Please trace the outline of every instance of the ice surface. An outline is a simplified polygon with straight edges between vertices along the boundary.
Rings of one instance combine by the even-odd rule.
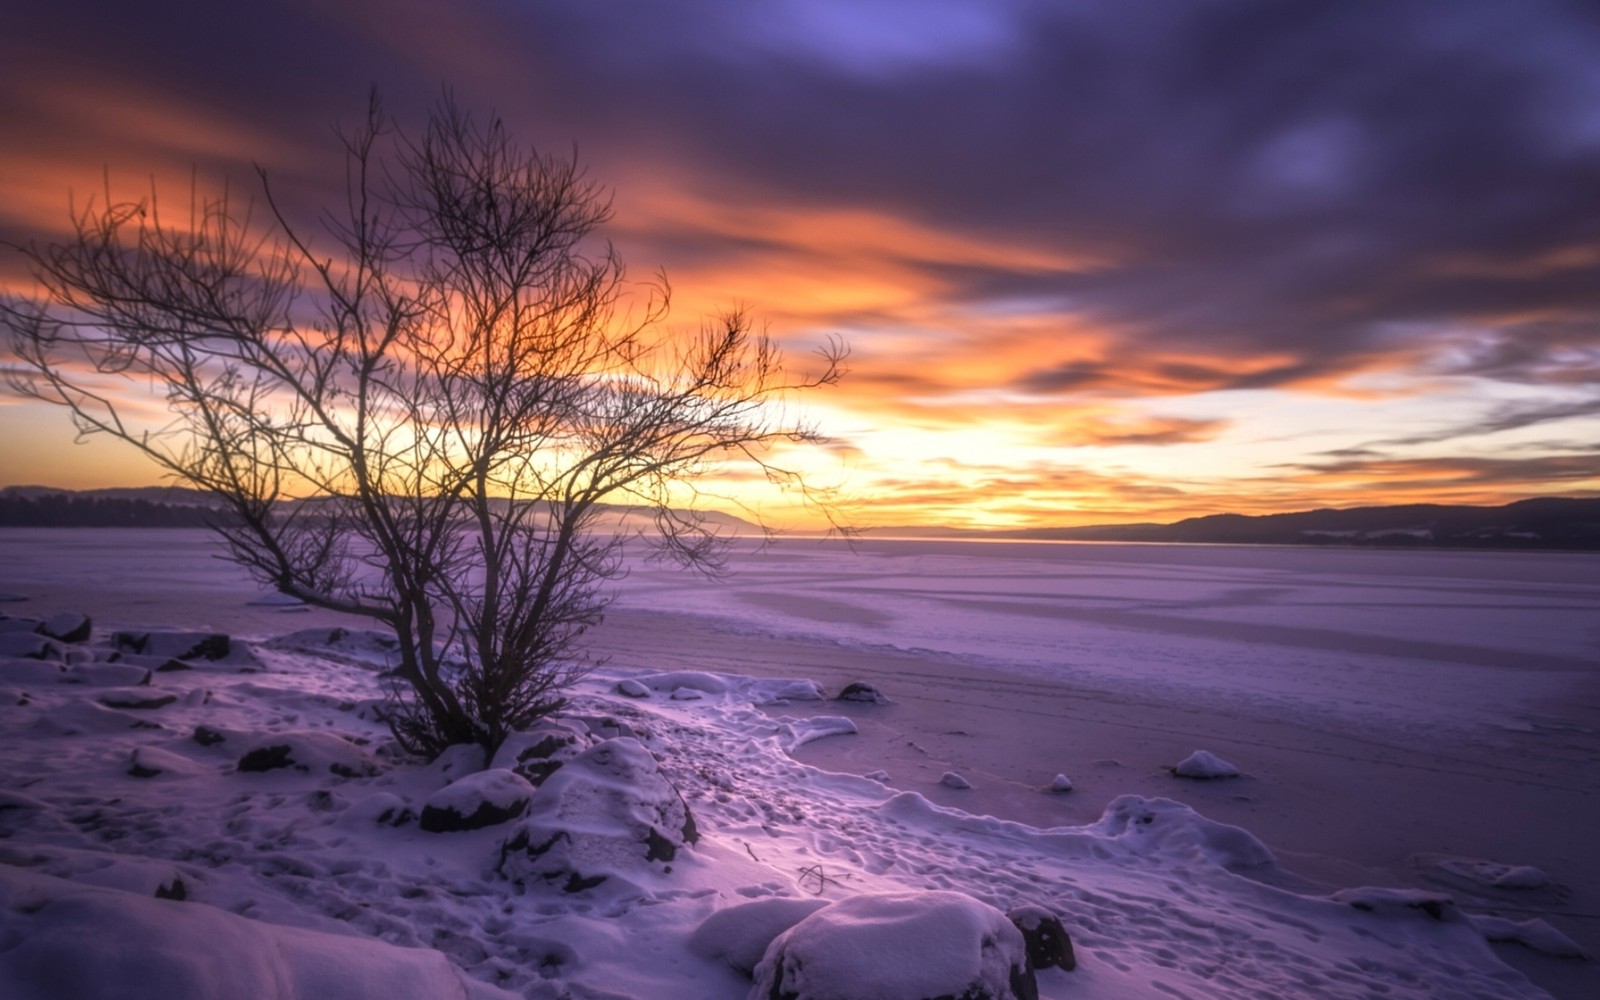
[[[1560,931],[1538,920],[1482,917],[1413,890],[1335,895],[1289,880],[1252,823],[1217,823],[1201,808],[1147,794],[1112,798],[1098,820],[1035,826],[955,809],[985,789],[949,793],[895,763],[896,786],[797,762],[794,725],[757,706],[807,686],[686,665],[701,646],[628,661],[577,689],[569,726],[631,732],[693,816],[701,837],[666,863],[593,854],[607,883],[574,891],[497,873],[509,825],[437,836],[419,829],[418,815],[432,795],[483,766],[470,752],[437,767],[406,760],[368,709],[382,697],[382,644],[355,649],[303,640],[255,645],[253,674],[226,667],[152,673],[147,691],[177,698],[146,712],[98,705],[103,688],[64,682],[62,671],[0,673],[0,936],[38,949],[0,954],[0,996],[37,996],[41,977],[87,996],[139,996],[136,961],[163,961],[174,977],[163,998],[273,994],[241,978],[258,966],[337,996],[361,996],[361,976],[393,996],[505,992],[518,997],[743,1000],[753,985],[733,964],[783,919],[730,933],[724,948],[690,938],[718,915],[761,900],[835,903],[868,894],[955,892],[1001,910],[1034,903],[1060,915],[1078,947],[1079,969],[1040,974],[1045,1000],[1292,997],[1519,1000],[1545,995],[1491,951],[1487,938],[1560,948]],[[1498,579],[1460,563],[1453,578],[1432,563],[1425,578],[1377,572],[1377,562],[1339,562],[1352,583],[1338,594],[1372,604],[1408,595],[1416,618],[1444,629],[1427,640],[1440,658],[1391,656],[1351,648],[1395,625],[1355,628],[1344,611],[1326,610],[1316,635],[1280,635],[1265,646],[1204,631],[1230,608],[1245,608],[1264,576],[1333,599],[1265,556],[1208,568],[1098,558],[1094,571],[1016,556],[978,564],[867,553],[883,580],[832,553],[801,558],[779,548],[749,587],[773,599],[751,602],[710,590],[685,617],[740,642],[704,648],[759,650],[751,639],[814,627],[851,654],[851,677],[879,650],[927,645],[1022,672],[1054,672],[1193,693],[1185,704],[1229,703],[1251,685],[1229,671],[1257,669],[1291,721],[1308,711],[1381,722],[1428,678],[1439,696],[1416,711],[1425,727],[1449,727],[1565,690],[1588,654],[1570,602],[1595,595],[1582,580]],[[103,613],[69,575],[71,549],[31,576],[0,584],[39,595],[50,578],[70,590],[71,605],[32,603],[40,615],[83,609],[107,630],[214,631],[231,621],[282,624],[275,611],[247,608],[252,587],[220,583],[207,564],[190,579],[131,578],[158,602]],[[1177,716],[1146,717],[1125,744],[1080,759],[1046,757],[1026,794],[1066,809],[1141,771],[1133,747]],[[1485,662],[1506,640],[1421,606],[1505,585],[1507,595],[1544,593],[1547,608],[1521,607],[1529,628],[1545,627],[1523,661]],[[1190,786],[1146,762],[1155,782],[1189,791],[1281,796],[1319,823],[1361,805],[1356,797],[1318,805],[1315,792],[1271,783],[1275,746],[1258,746],[1242,781]],[[966,685],[957,735],[925,730],[901,734],[931,755],[947,742],[1027,739],[1028,733],[979,728],[968,703],[980,694],[1026,710],[1031,695]],[[899,725],[918,681],[897,675],[894,706],[816,705],[864,732],[798,749],[865,744],[867,727]],[[284,745],[314,764],[241,774],[234,767],[248,749]],[[662,674],[658,696],[634,701],[613,692],[618,680]],[[1073,796],[1047,796],[1041,789],[1062,766],[1078,780]],[[1365,692],[1351,682],[1394,674],[1397,689]],[[1152,616],[1169,631],[1153,635],[1119,612]],[[656,601],[645,575],[624,602]],[[1349,659],[1340,678],[1298,677]],[[168,766],[145,778],[128,773],[135,761]],[[664,697],[681,686],[705,695],[692,703]],[[1582,733],[1562,731],[1561,744],[1580,754]],[[216,970],[215,954],[238,955],[238,969]],[[1117,625],[1091,622],[1088,608],[1108,609]],[[783,602],[827,593],[831,605]],[[1507,769],[1495,782],[1539,781]],[[1532,858],[1555,881],[1568,873]],[[1529,866],[1507,856],[1506,875]]]

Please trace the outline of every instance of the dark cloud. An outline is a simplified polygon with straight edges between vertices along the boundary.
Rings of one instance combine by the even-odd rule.
[[[1535,404],[1507,404],[1496,407],[1489,413],[1477,420],[1433,431],[1374,442],[1376,446],[1391,446],[1427,444],[1485,435],[1550,423],[1600,415],[1600,397],[1587,399]]]

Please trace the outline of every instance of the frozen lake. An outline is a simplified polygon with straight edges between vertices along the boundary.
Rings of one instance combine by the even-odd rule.
[[[1315,548],[873,540],[854,545],[793,538],[763,548],[741,542],[724,577],[709,581],[641,558],[632,560],[612,617],[650,611],[702,622],[708,629],[939,655],[991,670],[1188,702],[1213,703],[1380,726],[1391,736],[1483,723],[1516,728],[1573,699],[1592,705],[1600,677],[1600,559],[1586,554],[1353,550]],[[259,593],[240,569],[217,557],[217,546],[205,531],[138,529],[0,529],[1,589],[30,595],[41,605],[88,610],[104,624],[201,624],[256,637],[299,627],[306,619],[247,603]]]
[[[1510,725],[1593,687],[1600,678],[1600,562],[1594,555],[1098,544],[869,541],[854,547],[791,538],[765,550],[740,550],[726,579],[704,582],[640,561],[622,586],[618,608],[664,611],[766,634],[815,636],[848,645],[930,651],[991,668],[1096,687],[1135,688],[1176,698],[1254,702],[1258,708],[1335,715],[1349,722],[1411,727],[1489,722]]]

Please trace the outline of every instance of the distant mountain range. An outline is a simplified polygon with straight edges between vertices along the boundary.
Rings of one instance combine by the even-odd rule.
[[[1146,523],[989,531],[914,527],[873,529],[871,535],[904,537],[1232,544],[1600,550],[1600,498],[1535,498],[1495,507],[1425,504],[1343,508],[1265,515],[1220,514],[1191,518],[1168,524]]]
[[[185,487],[169,486],[100,489],[79,491],[39,486],[13,486],[0,489],[0,526],[23,527],[205,527],[218,515],[226,516],[217,501],[205,492]],[[652,522],[648,508],[620,505],[603,505],[601,522],[609,526],[648,529]],[[761,528],[743,519],[719,511],[704,511],[703,516],[708,523],[732,534],[760,534]],[[293,505],[303,501],[286,501]]]
[[[1426,504],[1345,508],[1265,515],[1220,514],[1191,518],[1168,524],[1140,523],[1076,527],[991,530],[914,526],[870,529],[867,536],[909,538],[1183,543],[1582,550],[1600,550],[1600,498],[1535,498],[1495,507]],[[32,485],[0,488],[0,526],[204,527],[216,505],[205,493],[177,486],[71,491]],[[607,510],[609,523],[645,527],[649,523],[645,509],[619,506]],[[734,534],[759,534],[758,526],[728,513],[707,512],[708,519]]]

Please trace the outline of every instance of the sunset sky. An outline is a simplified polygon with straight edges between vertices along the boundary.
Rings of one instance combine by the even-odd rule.
[[[64,230],[69,197],[199,179],[248,191],[254,161],[293,199],[333,201],[344,183],[330,124],[358,122],[373,84],[397,118],[415,121],[448,84],[464,106],[498,112],[522,140],[579,157],[616,195],[610,235],[639,279],[664,268],[675,290],[673,321],[691,327],[713,310],[742,303],[795,352],[837,333],[852,347],[849,377],[806,404],[832,442],[817,475],[842,486],[858,524],[1071,525],[1380,503],[1498,503],[1531,496],[1600,494],[1600,5],[1536,0],[1191,0],[687,0],[269,0],[257,4],[60,1],[10,6],[0,41],[0,240],[47,240]],[[153,482],[154,472],[108,442],[75,448],[65,413],[0,397],[0,485],[122,486]],[[15,254],[4,254],[0,282],[26,288]]]

